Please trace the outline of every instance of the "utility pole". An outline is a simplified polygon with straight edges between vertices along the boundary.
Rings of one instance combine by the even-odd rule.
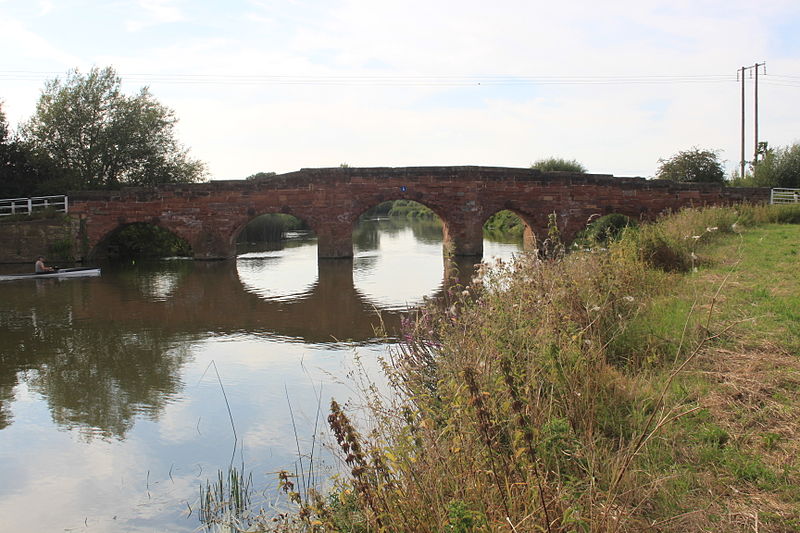
[[[746,67],[742,66],[739,72],[737,72],[737,77],[741,77],[741,146],[740,169],[740,178],[744,179],[745,173],[745,163],[746,165],[745,156],[745,77],[744,75]]]
[[[764,74],[766,74],[765,67],[765,62],[759,63],[758,62],[751,66],[744,66],[737,70],[737,81],[741,80],[741,150],[740,167],[741,177],[743,178],[745,174],[745,167],[747,162],[745,158],[745,145],[746,141],[745,126],[745,71],[751,71],[751,78],[754,74],[755,87],[754,98],[754,118],[755,130],[754,153],[753,164],[757,163],[759,150],[758,131],[758,71],[759,67],[764,67]]]
[[[764,74],[766,74],[765,66],[765,62],[760,63],[755,63],[753,67],[754,73],[754,157],[753,161],[754,165],[758,161],[759,149],[758,120],[758,75],[759,67],[764,67]]]

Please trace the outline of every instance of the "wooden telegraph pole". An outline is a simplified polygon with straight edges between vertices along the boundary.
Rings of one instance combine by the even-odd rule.
[[[754,149],[753,164],[757,163],[759,150],[758,117],[758,71],[759,67],[763,67],[764,74],[766,74],[765,67],[765,62],[759,63],[758,62],[751,66],[744,66],[737,70],[737,78],[740,78],[741,84],[741,141],[740,176],[743,178],[745,174],[745,167],[747,162],[745,158],[745,145],[746,141],[745,126],[745,71],[751,71],[751,77],[754,77]]]
[[[741,146],[740,169],[740,178],[744,179],[745,173],[745,114],[745,74],[746,67],[742,66],[736,76],[741,78]]]
[[[754,165],[758,161],[759,147],[758,120],[758,75],[759,67],[764,67],[764,74],[766,74],[765,67],[765,62],[760,63],[755,63],[753,67],[754,73],[754,156],[753,161]]]

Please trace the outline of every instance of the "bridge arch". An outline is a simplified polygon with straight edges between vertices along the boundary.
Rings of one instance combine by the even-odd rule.
[[[231,237],[231,243],[235,247],[245,242],[277,242],[282,240],[285,230],[292,230],[314,232],[309,222],[291,213],[272,210],[267,212],[256,214],[234,227]]]
[[[429,220],[442,227],[437,232],[435,240],[444,242],[444,234],[447,221],[443,218],[441,210],[436,206],[429,206],[422,202],[405,198],[394,198],[369,206],[359,206],[358,214],[353,221],[354,247],[368,248],[370,235],[360,234],[359,231],[368,231],[369,227],[365,228],[361,223],[365,216],[373,213],[380,218],[382,216],[392,220],[403,219],[411,222]],[[398,205],[398,201],[403,203]],[[425,240],[424,235],[421,240]]]
[[[158,220],[135,220],[131,221],[121,220],[113,227],[98,238],[94,246],[89,250],[88,257],[92,260],[115,258],[134,257],[139,256],[136,249],[137,245],[136,239],[150,239],[149,245],[152,245],[152,238],[161,239],[163,246],[174,246],[173,252],[163,249],[164,256],[175,255],[184,255],[191,256],[193,248],[187,236],[181,235],[180,229],[172,228],[167,224],[163,224]],[[140,228],[139,232],[131,231]],[[130,235],[125,235],[126,231]]]

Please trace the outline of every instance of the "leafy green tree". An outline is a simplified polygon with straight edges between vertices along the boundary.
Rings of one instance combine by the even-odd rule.
[[[680,152],[668,159],[659,159],[659,166],[656,173],[656,178],[678,182],[703,183],[725,183],[725,175],[723,166],[718,157],[718,152],[714,150],[702,150],[695,148]]]
[[[47,82],[37,105],[35,114],[22,128],[23,139],[39,154],[49,159],[56,165],[71,172],[71,185],[77,189],[116,188],[124,185],[141,186],[168,183],[201,181],[205,175],[204,163],[188,158],[188,152],[175,139],[174,128],[177,121],[172,110],[157,102],[146,87],[133,96],[126,96],[121,91],[121,80],[112,67],[102,69],[94,68],[84,75],[77,70],[70,71],[64,80],[56,78]]]
[[[531,168],[545,171],[564,171],[580,173],[586,173],[587,169],[575,159],[569,160],[561,158],[551,157],[550,158],[540,159],[534,162],[531,166]]]
[[[766,150],[762,159],[754,165],[752,175],[745,181],[745,185],[764,187],[800,188],[800,144],[796,143],[789,146]]]
[[[44,162],[37,160],[24,143],[20,142],[11,132],[0,101],[0,198],[23,197],[45,194],[49,192],[42,184],[47,180],[58,175],[57,169],[49,168]]]

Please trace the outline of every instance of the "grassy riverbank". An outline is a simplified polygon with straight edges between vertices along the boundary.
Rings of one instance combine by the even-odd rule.
[[[800,292],[796,280],[800,246],[800,208],[743,207],[685,211],[654,224],[624,231],[622,239],[592,251],[563,254],[556,237],[541,245],[544,254],[482,271],[472,287],[451,291],[448,301],[424,308],[408,326],[406,336],[386,366],[394,394],[389,398],[369,388],[364,412],[332,403],[329,422],[342,453],[343,477],[331,495],[295,495],[298,512],[269,527],[324,531],[419,531],[442,532],[493,531],[797,531],[800,527],[800,470],[798,428],[800,417]],[[370,421],[355,428],[351,418],[363,420],[366,412]]]

